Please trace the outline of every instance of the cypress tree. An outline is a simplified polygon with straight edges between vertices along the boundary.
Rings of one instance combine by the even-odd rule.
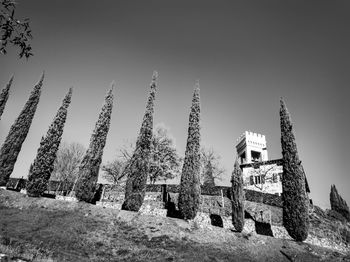
[[[1,91],[0,96],[0,120],[2,115],[7,101],[9,96],[9,91],[13,81],[13,76],[12,76],[9,81],[5,88]]]
[[[200,132],[200,93],[199,84],[197,83],[194,91],[189,119],[188,135],[185,155],[181,178],[180,186],[179,199],[178,203],[180,214],[186,219],[193,219],[196,215],[199,208],[200,202]]]
[[[244,197],[243,182],[243,178],[242,171],[240,167],[237,158],[234,165],[234,171],[233,171],[231,180],[232,186],[232,223],[235,228],[238,232],[242,232],[244,225]]]
[[[293,133],[290,115],[282,98],[280,99],[280,115],[281,139],[283,162],[282,193],[283,205],[283,220],[284,226],[291,237],[297,241],[303,241],[308,237],[309,223],[309,217],[308,212],[309,202],[305,186],[305,176],[299,158],[295,141],[295,137]]]
[[[44,73],[43,73],[38,83],[34,87],[29,97],[29,98],[21,112],[10,129],[9,133],[6,138],[0,150],[0,186],[5,186],[8,181],[10,176],[12,172],[23,143],[26,138],[34,116],[40,97],[42,85],[44,77]]]
[[[130,160],[128,167],[128,175],[125,190],[125,199],[122,208],[123,210],[136,211],[137,212],[141,208],[145,195],[147,179],[149,171],[149,165],[151,154],[151,146],[153,131],[153,125],[154,103],[156,93],[156,89],[157,85],[156,82],[158,77],[157,72],[153,72],[152,81],[150,85],[150,89],[146,110],[144,115],[142,124],[136,144],[136,147]]]
[[[34,196],[38,196],[43,194],[47,187],[47,185],[54,167],[54,163],[58,149],[60,144],[67,115],[67,110],[69,105],[71,101],[72,91],[71,87],[68,92],[65,96],[61,105],[47,132],[46,136],[41,138],[40,146],[37,152],[37,155],[34,161],[31,169],[28,176],[28,181],[26,187],[28,195]]]
[[[350,213],[349,208],[345,200],[341,197],[336,188],[335,185],[331,185],[330,199],[331,209],[341,214],[343,217],[347,219],[347,221],[350,221]]]
[[[108,92],[105,98],[105,102],[103,106],[101,111],[93,133],[91,137],[89,147],[86,152],[79,166],[78,176],[78,180],[76,184],[75,193],[78,200],[83,201],[90,203],[94,202],[94,197],[98,176],[103,154],[103,150],[105,145],[107,136],[109,129],[112,110],[113,104],[113,93],[114,82],[111,88]]]

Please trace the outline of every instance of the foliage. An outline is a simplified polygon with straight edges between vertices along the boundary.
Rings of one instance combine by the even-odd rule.
[[[76,196],[80,201],[84,201],[90,203],[93,201],[94,196],[96,188],[96,184],[98,179],[99,170],[102,159],[103,151],[106,141],[107,136],[109,129],[112,110],[113,104],[113,93],[112,93],[114,84],[112,84],[112,88],[108,92],[105,98],[105,102],[103,106],[97,122],[93,133],[90,140],[90,144],[88,149],[79,167],[78,178],[76,185],[75,192]]]
[[[52,180],[61,181],[57,191],[60,189],[68,191],[72,190],[72,187],[69,186],[72,185],[77,181],[78,175],[79,165],[83,158],[86,148],[82,144],[74,142],[69,144],[64,142],[60,144],[54,164],[54,168],[50,179]]]
[[[117,185],[121,183],[127,175],[126,168],[126,164],[124,161],[117,159],[113,160],[115,161],[109,162],[105,165],[103,165],[102,170],[104,172],[103,176],[106,180],[114,185]]]
[[[42,85],[43,83],[44,75],[43,73],[39,81],[34,87],[24,107],[12,126],[0,150],[0,186],[5,186],[12,172],[23,143],[26,138],[34,116],[40,97]]]
[[[181,215],[186,219],[193,219],[196,215],[199,207],[200,201],[200,94],[199,85],[197,82],[194,92],[192,102],[191,110],[189,118],[189,123],[187,143],[183,167],[182,172],[180,185],[179,200],[178,204]]]
[[[20,48],[19,58],[25,57],[28,58],[33,55],[29,40],[32,39],[32,35],[29,23],[29,19],[27,18],[21,21],[15,17],[16,2],[13,0],[0,0],[0,34],[1,40],[0,53],[5,54],[7,53],[7,48],[9,43]]]
[[[149,176],[150,180],[153,184],[158,180],[165,180],[174,178],[175,176],[179,174],[180,164],[180,158],[177,153],[175,148],[173,139],[169,135],[167,129],[161,126],[158,126],[153,134],[152,140],[150,164]]]
[[[71,101],[72,91],[71,87],[68,92],[64,98],[62,104],[59,109],[52,123],[49,128],[45,137],[42,137],[38,151],[28,176],[28,179],[26,187],[28,194],[32,196],[38,196],[42,195],[47,188],[47,185],[54,167],[54,163],[56,158],[57,153],[61,140],[66,119],[67,115],[67,111]]]
[[[13,81],[13,76],[12,76],[9,81],[5,88],[1,91],[0,96],[0,120],[2,115],[7,101],[9,96],[9,91]]]
[[[201,152],[200,150],[201,155],[200,162],[200,174],[201,182],[203,185],[210,186],[215,186],[215,179],[222,180],[221,175],[224,174],[225,170],[220,164],[220,157],[212,148],[208,149],[204,147],[201,147]]]
[[[152,137],[150,159],[149,176],[150,182],[154,184],[156,181],[163,180],[171,179],[179,175],[182,158],[177,154],[177,152],[174,144],[174,140],[166,127],[160,124],[157,124]],[[122,162],[125,164],[124,172],[128,172],[128,165],[133,155],[133,151],[135,150],[135,143],[129,142],[120,149]]]
[[[349,208],[345,200],[341,197],[336,188],[335,185],[331,185],[330,200],[331,209],[339,213],[348,221],[350,221],[350,213]]]
[[[283,220],[284,226],[291,237],[297,241],[303,241],[308,237],[309,223],[309,217],[308,212],[309,202],[305,186],[305,176],[299,159],[291,122],[290,115],[283,100],[281,99],[280,115],[281,139],[283,162],[282,192],[283,204]]]
[[[128,165],[128,174],[125,191],[125,199],[121,209],[133,211],[139,211],[143,202],[145,194],[148,173],[149,171],[149,165],[151,154],[151,147],[153,128],[153,123],[154,103],[156,91],[156,86],[157,74],[155,71],[153,74],[147,105],[139,135],[136,143],[136,147]]]
[[[234,171],[233,171],[231,180],[232,186],[232,223],[238,232],[242,232],[244,225],[244,200],[243,179],[242,171],[241,169],[237,159],[236,160],[234,166]]]

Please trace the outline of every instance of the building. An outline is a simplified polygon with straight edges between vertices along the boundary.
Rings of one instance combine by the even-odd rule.
[[[236,151],[237,149],[237,155],[243,175],[244,188],[261,192],[279,195],[282,195],[282,183],[281,181],[283,173],[283,159],[268,160],[268,156],[266,140],[265,136],[260,134],[246,131],[237,139]],[[306,192],[310,193],[308,182],[305,175],[305,182]]]
[[[282,191],[282,186],[281,179],[283,171],[282,163],[282,159],[270,160],[268,158],[267,145],[265,136],[263,135],[247,131],[245,131],[237,140],[236,150],[241,169],[242,169],[243,175],[244,188],[261,192],[266,193],[281,195]]]

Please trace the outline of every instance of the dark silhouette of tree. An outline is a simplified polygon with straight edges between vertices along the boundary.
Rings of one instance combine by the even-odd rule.
[[[19,56],[20,58],[24,57],[28,58],[33,55],[29,40],[32,39],[32,35],[29,23],[29,19],[27,18],[21,21],[15,17],[16,3],[14,0],[0,0],[0,53],[5,54],[7,53],[7,49],[9,44],[19,47],[20,51]]]
[[[13,76],[12,76],[9,81],[5,88],[1,91],[0,96],[0,120],[2,115],[7,101],[9,96],[9,91],[13,81]]]
[[[10,129],[9,133],[6,138],[0,150],[0,186],[5,186],[12,172],[23,143],[26,138],[34,116],[39,101],[44,77],[44,73],[43,73],[38,83],[34,87],[31,93],[29,98],[21,112]]]
[[[305,185],[305,176],[299,158],[291,121],[290,115],[282,98],[281,97],[280,103],[281,105],[280,112],[281,139],[283,162],[282,191],[283,207],[283,220],[284,226],[291,237],[297,241],[303,241],[308,237],[309,223],[309,202]]]
[[[234,166],[234,170],[232,174],[231,180],[232,186],[232,223],[235,228],[238,232],[242,232],[244,225],[244,200],[243,179],[242,171],[241,169],[237,159],[236,160]]]
[[[108,92],[105,98],[105,102],[103,106],[97,122],[93,133],[90,140],[90,144],[88,149],[79,167],[78,178],[75,189],[75,194],[78,200],[87,202],[92,204],[94,197],[98,176],[103,154],[103,150],[105,145],[107,136],[109,129],[112,110],[113,104],[113,95],[112,93],[114,84],[112,84],[112,88]]]
[[[38,151],[30,172],[29,171],[28,180],[26,186],[27,191],[28,195],[33,196],[38,196],[42,195],[47,188],[48,182],[50,178],[52,172],[54,168],[54,164],[59,146],[60,144],[67,115],[67,111],[71,101],[72,91],[71,87],[68,92],[65,96],[60,107],[47,132],[46,136],[42,137]]]
[[[154,103],[156,91],[156,86],[157,74],[158,73],[154,72],[152,79],[147,105],[139,135],[136,143],[136,147],[128,165],[128,176],[125,189],[125,199],[121,209],[125,210],[134,211],[138,212],[141,207],[144,199],[149,168],[151,153],[151,146],[153,130],[153,123]]]
[[[336,188],[335,185],[331,185],[330,199],[331,209],[341,214],[343,217],[347,219],[347,221],[350,221],[350,213],[349,208],[345,200],[341,197]]]
[[[194,91],[189,119],[188,135],[185,155],[181,178],[178,204],[180,213],[185,219],[193,219],[196,215],[199,207],[200,201],[200,93],[199,84],[197,83]]]

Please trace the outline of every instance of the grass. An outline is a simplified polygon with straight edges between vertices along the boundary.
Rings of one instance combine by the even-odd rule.
[[[271,237],[241,233],[235,233],[221,228],[199,229],[191,228],[190,224],[183,220],[142,215],[133,212],[108,209],[83,203],[71,203],[50,199],[38,199],[25,197],[19,193],[0,190],[0,253],[4,253],[12,257],[19,257],[26,261],[170,261],[288,261],[288,257],[296,257],[295,261],[318,261],[322,258],[326,261],[346,261],[346,257],[333,251],[306,244],[300,244],[293,241],[276,239]]]

